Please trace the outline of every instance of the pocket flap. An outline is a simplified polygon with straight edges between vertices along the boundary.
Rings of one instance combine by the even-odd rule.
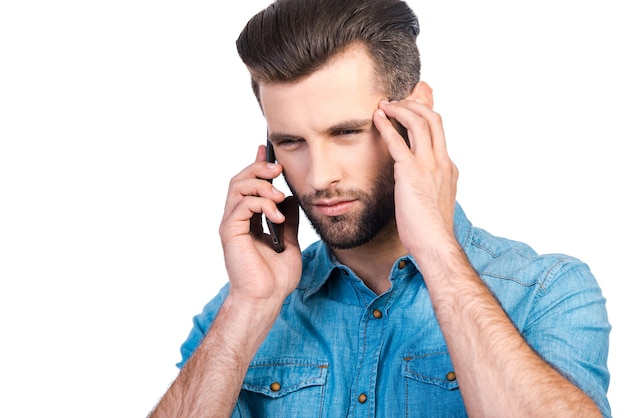
[[[242,386],[243,389],[254,392],[263,394],[269,397],[277,398],[306,387],[324,385],[326,379],[329,363],[298,359],[290,359],[266,360],[257,360],[250,364]]]
[[[435,351],[437,352],[421,353],[419,354],[411,353],[404,355],[404,369],[402,373],[403,376],[409,378],[425,383],[433,384],[450,390],[457,389],[458,385],[450,357],[448,352],[444,351]]]

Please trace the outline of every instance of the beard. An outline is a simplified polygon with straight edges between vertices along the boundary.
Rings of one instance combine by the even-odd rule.
[[[395,216],[394,189],[394,161],[390,160],[389,162],[374,179],[370,181],[370,189],[343,189],[337,188],[321,190],[307,195],[299,195],[291,185],[286,175],[285,180],[292,193],[296,198],[315,231],[326,244],[335,249],[349,249],[358,247],[367,243],[375,237]],[[314,214],[312,202],[319,199],[329,199],[338,198],[349,200],[357,200],[361,208],[357,212],[336,216],[322,216]]]

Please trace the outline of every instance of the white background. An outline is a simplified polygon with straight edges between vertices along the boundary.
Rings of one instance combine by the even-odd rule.
[[[269,1],[210,2],[206,1],[7,1],[0,3],[0,362],[0,416],[145,417],[175,377],[180,345],[192,326],[191,319],[226,281],[217,231],[229,178],[252,161],[264,137],[264,122],[249,87],[248,77],[237,57],[234,42],[245,21]],[[418,39],[423,59],[423,77],[434,89],[436,110],[443,115],[451,155],[461,170],[458,199],[473,222],[491,232],[531,243],[540,252],[565,252],[588,262],[603,288],[612,324],[610,367],[613,373],[609,394],[615,416],[626,416],[624,364],[618,356],[626,350],[622,288],[625,226],[624,216],[625,66],[623,58],[626,33],[622,10],[617,0],[576,1],[534,0],[522,2],[413,0],[423,30]],[[303,221],[302,245],[315,238]]]

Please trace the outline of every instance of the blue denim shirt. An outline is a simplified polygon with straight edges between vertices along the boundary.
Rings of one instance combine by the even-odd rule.
[[[467,416],[446,344],[433,311],[429,295],[418,266],[410,255],[397,260],[390,274],[391,288],[377,297],[347,266],[338,263],[324,243],[317,242],[303,252],[303,273],[299,286],[285,301],[279,317],[249,367],[233,416],[238,417],[268,416],[273,417],[462,417]],[[455,213],[455,234],[475,269],[497,298],[527,342],[547,361],[594,399],[606,417],[611,415],[606,395],[609,381],[607,361],[610,326],[602,293],[593,275],[584,263],[564,254],[538,255],[525,244],[497,237],[471,225],[458,204]],[[181,347],[182,360],[177,366],[182,367],[205,335],[229,290],[227,284],[193,321],[194,325],[187,340]]]

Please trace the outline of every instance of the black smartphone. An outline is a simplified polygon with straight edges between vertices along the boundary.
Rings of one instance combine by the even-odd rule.
[[[284,224],[276,224],[272,222],[265,216],[265,220],[272,240],[272,245],[274,249],[277,253],[284,251]],[[266,145],[266,153],[265,160],[272,163],[276,162],[273,146],[268,138]],[[272,179],[268,179],[269,182],[272,183]]]

